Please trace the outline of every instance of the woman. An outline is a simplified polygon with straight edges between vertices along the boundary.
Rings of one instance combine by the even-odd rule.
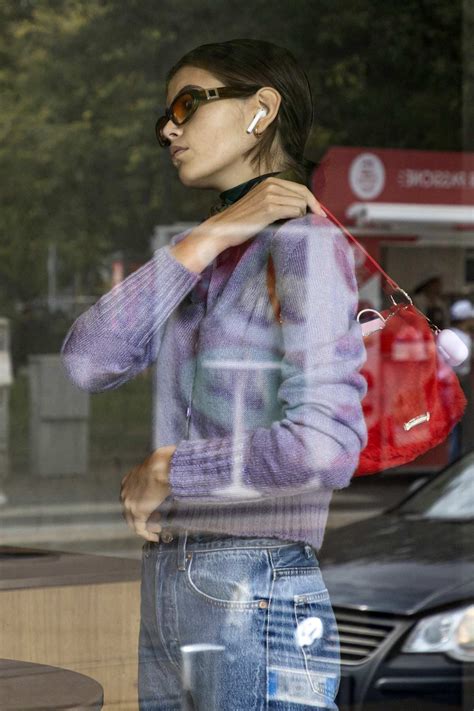
[[[142,710],[194,708],[209,711],[334,709],[339,680],[339,644],[335,620],[316,557],[322,541],[332,491],[348,485],[367,437],[361,407],[366,384],[359,372],[365,353],[355,313],[357,298],[352,253],[343,235],[332,227],[306,184],[303,151],[312,121],[311,93],[306,76],[288,51],[266,41],[238,40],[200,46],[183,57],[167,75],[167,111],[155,127],[161,146],[169,146],[181,182],[187,186],[220,191],[220,199],[206,219],[156,251],[152,259],[98,301],[73,324],[62,348],[66,368],[79,386],[95,392],[119,386],[156,361],[155,450],[122,479],[121,498],[127,523],[147,541],[143,547],[139,657],[139,697]],[[282,322],[275,319],[268,276],[271,257]]]

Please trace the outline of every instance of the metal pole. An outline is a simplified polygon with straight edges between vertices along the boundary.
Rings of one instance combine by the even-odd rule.
[[[50,243],[48,246],[47,267],[48,283],[48,310],[50,314],[56,311],[57,295],[57,249],[56,244]]]
[[[225,647],[218,645],[201,643],[181,646],[182,660],[182,711],[224,711],[218,708],[216,694],[216,674],[218,655],[224,651]],[[198,705],[199,694],[198,689],[204,682],[206,686],[206,698]]]

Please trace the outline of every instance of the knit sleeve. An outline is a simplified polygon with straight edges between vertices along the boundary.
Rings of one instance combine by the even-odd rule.
[[[347,486],[357,466],[360,453],[368,440],[361,403],[366,391],[366,381],[359,372],[366,355],[360,326],[355,318],[358,298],[352,250],[343,234],[324,218],[308,216],[287,222],[273,236],[270,249],[275,267],[276,287],[281,308],[284,351],[281,367],[282,377],[278,395],[283,416],[268,427],[258,427],[252,431],[217,438],[180,441],[170,461],[170,482],[173,496],[178,500],[199,502],[240,501],[262,497],[287,496],[322,487],[336,489]]]
[[[182,235],[178,235],[167,245],[156,250],[152,258],[102,297],[91,307],[77,318],[69,330],[61,347],[62,360],[68,376],[78,387],[91,392],[98,392],[117,387],[129,380],[152,363],[156,358],[162,338],[164,325],[172,312],[201,278],[201,274],[189,270],[171,255],[170,248]]]

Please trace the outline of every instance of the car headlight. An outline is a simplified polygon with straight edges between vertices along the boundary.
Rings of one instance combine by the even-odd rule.
[[[458,660],[474,662],[474,605],[429,616],[418,622],[408,637],[402,649],[403,652],[414,653],[445,653]]]

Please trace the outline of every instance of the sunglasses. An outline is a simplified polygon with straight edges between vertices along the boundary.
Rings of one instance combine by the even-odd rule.
[[[195,112],[201,103],[214,100],[233,98],[239,98],[252,95],[262,87],[258,85],[248,85],[244,87],[221,87],[210,89],[189,89],[183,90],[175,97],[170,106],[170,108],[165,110],[165,114],[157,120],[155,127],[155,133],[158,141],[161,147],[166,147],[170,145],[170,141],[163,135],[163,127],[171,120],[175,125],[179,126],[187,122]]]

